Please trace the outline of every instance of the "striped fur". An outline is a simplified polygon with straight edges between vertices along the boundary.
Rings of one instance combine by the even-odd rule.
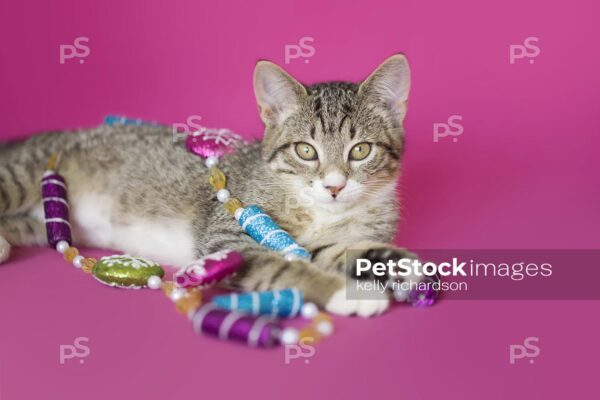
[[[107,126],[70,132],[45,133],[20,142],[0,145],[0,234],[14,245],[42,245],[45,241],[39,182],[47,159],[55,152],[61,155],[59,170],[68,183],[74,239],[78,245],[110,247],[143,256],[156,256],[161,263],[180,264],[224,248],[239,250],[246,256],[246,266],[227,286],[243,290],[265,290],[298,287],[309,301],[343,314],[373,315],[388,307],[386,299],[370,304],[345,301],[340,294],[345,288],[346,249],[358,245],[365,249],[382,248],[403,252],[388,244],[394,238],[398,217],[398,203],[395,189],[403,146],[402,121],[406,106],[408,66],[403,56],[394,56],[386,61],[362,85],[337,82],[303,86],[273,64],[260,62],[255,71],[255,90],[261,114],[266,126],[264,141],[241,146],[236,153],[222,158],[220,165],[228,178],[228,189],[246,204],[258,204],[313,254],[312,261],[287,261],[279,254],[267,251],[242,232],[235,220],[223,210],[207,182],[207,169],[197,157],[187,152],[182,143],[173,143],[170,129],[158,126]],[[326,180],[330,173],[348,182],[337,200],[323,197],[312,185]],[[362,162],[348,162],[348,147],[361,142],[371,143],[371,154]],[[320,159],[309,163],[299,158],[294,149],[297,142],[309,142],[318,149]]]

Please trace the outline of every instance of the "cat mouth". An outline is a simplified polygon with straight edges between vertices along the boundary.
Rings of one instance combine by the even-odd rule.
[[[337,193],[331,193],[328,189],[310,186],[305,189],[306,191],[302,193],[307,196],[311,199],[310,202],[316,205],[336,206],[337,205],[347,205],[354,202],[356,199],[356,191],[347,191],[347,189],[341,190]]]
[[[319,203],[328,204],[328,205],[337,204],[348,204],[352,200],[346,197],[348,196],[343,196],[340,194],[336,194],[338,195],[321,196],[317,199]]]

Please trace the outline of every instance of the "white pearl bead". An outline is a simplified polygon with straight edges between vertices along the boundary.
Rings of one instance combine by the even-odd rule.
[[[185,293],[186,292],[182,289],[181,289],[178,288],[173,290],[170,297],[171,297],[171,300],[175,302],[179,300],[184,297]]]
[[[318,307],[313,303],[306,303],[302,306],[301,311],[301,316],[306,319],[313,319],[317,316],[318,312]]]
[[[60,253],[62,254],[63,253],[70,247],[68,242],[63,240],[64,241],[59,241],[56,245],[56,250]]]
[[[409,291],[399,290],[394,290],[393,293],[394,299],[398,302],[406,302],[409,296]]]
[[[236,220],[239,220],[241,216],[244,211],[244,208],[239,208],[234,212],[234,216]]]
[[[159,276],[153,275],[148,278],[147,285],[150,289],[158,289],[160,288],[162,284],[162,280]]]
[[[80,255],[78,255],[74,257],[72,262],[75,267],[78,268],[82,268],[83,264],[84,257]]]
[[[280,339],[282,343],[288,345],[297,344],[299,339],[299,331],[294,328],[288,327],[283,330]]]
[[[219,160],[217,157],[213,156],[208,156],[205,161],[205,165],[209,168],[211,168],[217,165]]]
[[[297,259],[297,257],[296,255],[292,253],[289,253],[284,256],[284,258],[288,261],[293,261]]]
[[[317,332],[325,336],[330,336],[333,332],[333,324],[329,321],[322,321],[317,324],[316,328]]]
[[[225,202],[230,198],[230,192],[226,189],[220,189],[217,193],[217,198],[219,201],[224,203]]]

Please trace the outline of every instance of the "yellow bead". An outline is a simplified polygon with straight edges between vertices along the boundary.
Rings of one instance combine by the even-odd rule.
[[[53,153],[50,158],[47,164],[47,169],[50,170],[56,170],[56,167],[58,163],[58,155],[55,153]]]
[[[79,254],[78,249],[74,247],[69,247],[64,253],[64,259],[69,262],[72,262],[75,257]]]
[[[224,206],[226,210],[229,214],[234,215],[235,211],[243,206],[240,200],[236,198],[231,198],[225,202]]]
[[[91,273],[95,264],[97,263],[97,260],[93,258],[85,258],[83,262],[82,269],[83,271],[87,273]]]
[[[209,180],[210,183],[214,190],[217,191],[225,188],[226,184],[226,178],[223,172],[217,167],[211,167],[209,173],[210,173]]]

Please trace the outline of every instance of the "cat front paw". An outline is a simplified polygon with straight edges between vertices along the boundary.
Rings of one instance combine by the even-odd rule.
[[[347,294],[345,289],[340,289],[331,296],[325,307],[326,311],[335,314],[346,316],[353,315],[357,315],[361,317],[370,317],[379,315],[389,308],[390,302],[389,297],[384,293],[380,294],[380,297],[373,299],[347,299]]]
[[[8,242],[4,237],[0,236],[0,264],[4,263],[9,258],[10,254],[11,246]]]

